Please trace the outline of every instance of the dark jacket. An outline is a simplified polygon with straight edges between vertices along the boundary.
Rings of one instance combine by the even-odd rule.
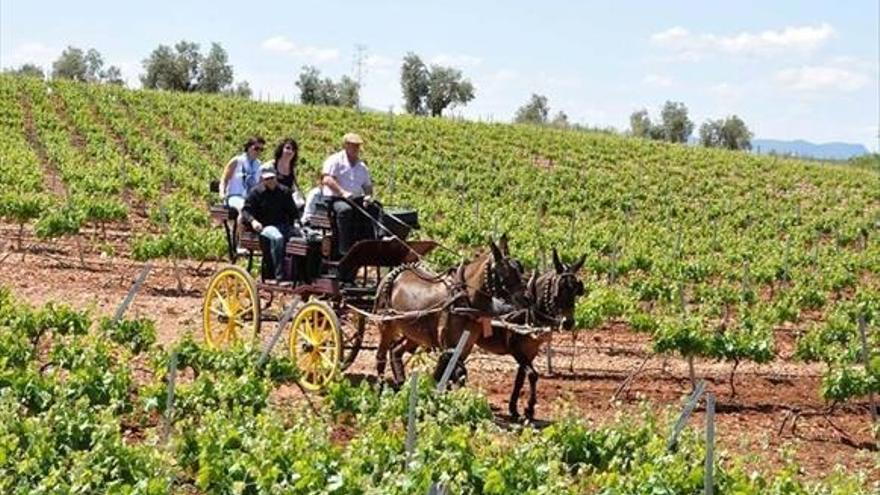
[[[248,225],[255,219],[265,226],[274,225],[291,225],[300,216],[292,197],[290,189],[281,184],[277,184],[275,188],[270,190],[261,182],[251,190],[246,199],[242,212],[243,219]]]

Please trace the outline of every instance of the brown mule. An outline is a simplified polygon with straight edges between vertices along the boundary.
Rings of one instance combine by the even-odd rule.
[[[584,293],[584,285],[577,275],[585,260],[585,255],[572,265],[564,265],[560,260],[554,247],[553,252],[554,268],[529,281],[526,293],[530,301],[529,306],[509,320],[510,323],[557,327],[570,331],[574,326],[575,299]],[[538,374],[533,365],[534,360],[544,344],[550,340],[553,332],[544,332],[537,335],[525,335],[504,327],[493,326],[491,335],[479,337],[477,344],[482,350],[499,355],[511,355],[517,363],[518,368],[508,406],[511,417],[515,419],[519,417],[518,402],[525,378],[529,380],[530,392],[525,414],[527,419],[533,420],[537,399],[537,388]]]
[[[575,322],[574,315],[576,298],[584,293],[584,287],[577,275],[585,260],[585,255],[572,265],[566,265],[561,262],[554,247],[553,254],[554,268],[537,277],[534,273],[528,282],[525,294],[528,302],[506,320],[510,323],[525,325],[560,327],[571,331]],[[535,335],[526,335],[501,326],[493,326],[490,336],[481,333],[475,345],[488,352],[497,355],[511,355],[519,366],[509,402],[509,413],[513,419],[519,418],[518,401],[526,376],[529,381],[530,393],[525,413],[527,419],[533,419],[537,397],[536,389],[538,374],[533,365],[534,360],[544,344],[550,340],[552,332],[545,332]],[[405,339],[399,345],[403,352],[415,352],[420,346],[416,343]]]
[[[549,270],[529,283],[527,293],[532,302],[526,310],[519,313],[509,322],[528,325],[559,327],[569,331],[574,327],[575,302],[584,292],[584,285],[577,275],[584,263],[585,255],[572,265],[565,265],[560,261],[555,247],[553,253],[553,270]],[[519,418],[518,402],[524,379],[529,378],[529,398],[525,411],[527,419],[532,420],[535,416],[535,406],[538,401],[538,374],[533,364],[538,353],[552,336],[552,332],[544,332],[535,336],[521,334],[507,328],[493,326],[491,336],[482,336],[476,342],[481,349],[494,354],[511,355],[518,366],[508,404],[508,411],[513,419]]]
[[[430,349],[449,350],[455,346],[465,330],[471,331],[460,358],[462,363],[482,333],[485,318],[491,318],[496,287],[503,286],[510,297],[521,298],[523,290],[522,278],[519,265],[506,255],[507,245],[506,236],[499,247],[490,242],[491,253],[480,254],[469,263],[460,265],[453,274],[437,275],[417,266],[406,265],[393,270],[380,283],[374,308],[374,314],[414,314],[416,316],[380,321],[378,325],[380,340],[377,351],[377,374],[380,380],[384,375],[387,356],[390,350],[395,385],[403,383],[405,376],[403,357],[406,347],[399,345],[392,347],[396,343],[404,344],[408,342]],[[471,314],[457,314],[454,309],[468,310]],[[439,364],[434,377],[443,371]]]

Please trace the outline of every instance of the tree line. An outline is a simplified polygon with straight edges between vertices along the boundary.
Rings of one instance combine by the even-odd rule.
[[[246,80],[234,85],[234,70],[228,59],[228,54],[219,43],[212,43],[208,51],[203,53],[198,43],[183,40],[172,46],[160,45],[141,63],[145,72],[139,76],[143,88],[187,92],[221,93],[250,98],[252,92]],[[69,45],[52,64],[49,76],[53,79],[68,79],[83,82],[125,85],[119,66],[111,65],[105,68],[104,58],[99,51],[93,48],[86,50]],[[40,67],[32,63],[25,63],[17,68],[5,69],[4,72],[46,79],[47,74]]]
[[[630,135],[637,137],[679,143],[687,143],[694,131],[694,124],[688,115],[688,110],[684,103],[668,101],[662,107],[659,122],[652,121],[646,109],[641,109],[632,113],[630,117]],[[700,127],[698,131],[698,141],[700,145],[707,147],[723,148],[733,150],[750,150],[753,134],[742,119],[734,114],[720,119],[707,119]]]
[[[142,63],[144,71],[139,78],[143,88],[187,92],[219,93],[248,98],[252,96],[252,91],[247,81],[234,82],[234,72],[227,53],[219,43],[213,42],[205,53],[197,43],[184,40],[172,46],[159,44]],[[426,65],[418,54],[409,51],[403,58],[400,69],[400,84],[406,112],[415,115],[441,116],[449,108],[467,104],[475,98],[476,89],[469,79],[465,78],[461,70],[436,64]],[[646,109],[637,110],[630,115],[629,134],[635,137],[686,144],[695,130],[684,103],[668,101],[661,108],[659,120],[652,120]],[[337,82],[323,75],[313,66],[303,66],[295,84],[299,91],[299,101],[303,104],[360,107],[360,82],[343,75]],[[93,83],[124,85],[120,68],[114,65],[106,66],[102,55],[94,47],[86,50],[69,45],[52,64],[51,77]],[[749,151],[753,134],[741,118],[732,115],[718,119],[708,119],[698,128],[699,142],[703,146]],[[617,132],[612,128],[598,129],[570,123],[567,113],[559,109],[552,118],[547,96],[532,94],[529,100],[516,111],[513,119],[515,123],[604,132]],[[3,70],[21,75],[45,78],[44,70],[34,64],[26,63],[17,68]]]

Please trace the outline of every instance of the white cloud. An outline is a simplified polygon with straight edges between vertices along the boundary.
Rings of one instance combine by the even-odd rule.
[[[777,71],[774,77],[775,81],[780,85],[791,90],[812,92],[825,91],[839,91],[850,92],[863,88],[869,81],[869,77],[861,73],[838,67],[824,66],[803,66],[798,68],[790,68]]]
[[[438,65],[456,67],[456,68],[465,67],[474,67],[479,65],[482,63],[482,59],[475,56],[464,54],[438,54],[429,60],[429,63]]]
[[[643,78],[642,83],[650,86],[661,87],[670,87],[673,85],[673,81],[670,77],[656,74],[648,74]]]
[[[680,56],[689,60],[696,60],[708,53],[721,53],[746,56],[770,56],[795,52],[806,53],[813,51],[825,43],[835,35],[835,31],[829,23],[824,23],[814,26],[791,26],[778,30],[767,30],[759,32],[743,32],[732,35],[721,35],[709,33],[693,33],[683,27],[677,26],[654,34],[649,38],[653,44],[674,51]]]
[[[265,50],[272,52],[288,54],[295,56],[320,62],[339,59],[340,54],[339,50],[335,48],[324,48],[307,45],[299,45],[291,41],[284,36],[276,36],[267,39],[262,42],[261,47]]]
[[[681,26],[676,26],[664,31],[656,33],[651,36],[651,41],[657,44],[677,44],[688,40],[691,36],[690,32]]]
[[[45,68],[50,68],[52,61],[60,55],[61,49],[51,47],[39,42],[25,42],[14,47],[8,54],[4,53],[2,57],[2,62],[3,66],[16,67],[26,63],[32,63]]]

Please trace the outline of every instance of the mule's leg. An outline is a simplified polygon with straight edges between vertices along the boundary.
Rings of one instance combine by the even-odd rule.
[[[407,343],[406,338],[398,342],[391,348],[391,365],[394,378],[395,386],[399,386],[403,384],[406,378],[406,375],[403,363],[403,356],[407,349]]]
[[[521,392],[525,377],[525,367],[521,365],[517,367],[517,373],[515,378],[514,385],[509,401],[509,412],[512,418],[515,420],[519,418],[518,403],[519,396]]]
[[[384,377],[387,360],[390,344],[391,344],[390,339],[384,338],[388,330],[385,325],[379,323],[378,327],[380,339],[377,349],[376,360],[377,377],[380,384],[383,381]]]
[[[437,361],[433,374],[433,378],[435,382],[439,382],[448,364],[452,357],[453,351],[446,350],[441,353]]]
[[[526,417],[530,421],[534,419],[535,406],[537,401],[536,385],[538,380],[538,374],[530,362],[527,367],[527,375],[529,380],[530,390],[530,395],[525,413]]]

